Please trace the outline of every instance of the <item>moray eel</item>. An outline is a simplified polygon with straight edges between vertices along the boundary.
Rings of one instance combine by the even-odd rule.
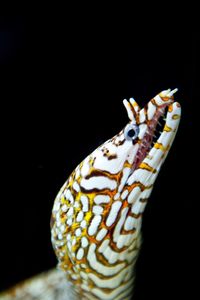
[[[99,147],[77,166],[59,192],[55,200],[52,213],[51,224],[52,243],[58,260],[58,268],[40,275],[14,287],[0,296],[0,300],[9,300],[13,299],[28,300],[72,300],[81,299],[128,300],[132,298],[135,278],[135,267],[141,244],[141,230],[142,216],[160,169],[170,149],[177,131],[181,114],[181,108],[179,103],[175,102],[173,96],[177,89],[173,90],[168,89],[162,92],[149,101],[145,107],[141,109],[133,98],[123,101],[129,117],[129,122],[119,133]],[[158,132],[158,123],[162,129]]]
[[[72,283],[71,287],[74,291],[74,299],[96,299],[113,300],[130,299],[134,285],[135,271],[135,266],[141,244],[141,229],[142,215],[152,190],[156,178],[173,142],[179,123],[181,112],[180,104],[173,101],[173,95],[177,90],[168,89],[155,96],[142,110],[133,98],[123,101],[130,121],[119,133],[99,147],[77,166],[59,192],[55,200],[52,216],[52,243],[59,262],[59,268],[64,271],[68,279]],[[164,118],[164,124],[161,132],[156,131],[157,126]]]

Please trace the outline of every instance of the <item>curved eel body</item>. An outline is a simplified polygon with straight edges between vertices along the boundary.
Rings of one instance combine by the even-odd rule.
[[[154,97],[142,110],[133,98],[124,101],[130,122],[119,133],[99,147],[77,166],[59,192],[54,202],[51,221],[52,243],[59,262],[58,266],[63,272],[56,270],[55,276],[58,280],[50,285],[55,288],[56,284],[63,287],[58,289],[55,299],[68,299],[73,300],[77,299],[94,300],[98,299],[111,300],[131,299],[133,292],[135,273],[135,266],[141,244],[141,229],[142,215],[161,167],[169,151],[175,136],[181,116],[181,109],[179,103],[174,102],[173,94],[177,91],[166,90]],[[161,132],[156,132],[159,122],[165,120]],[[65,298],[59,295],[59,291],[65,291]],[[53,296],[47,299],[54,299]],[[35,299],[45,299],[39,297]]]
[[[52,215],[52,242],[59,262],[59,266],[66,274],[68,278],[73,284],[75,295],[82,299],[95,299],[114,300],[129,299],[134,285],[134,269],[141,243],[141,236],[140,231],[143,212],[153,187],[156,178],[170,148],[176,133],[180,117],[180,105],[172,100],[175,91],[168,90],[162,92],[151,100],[142,110],[134,99],[124,100],[124,104],[127,110],[130,121],[121,132],[99,147],[77,166],[56,197]],[[158,135],[155,131],[158,123],[163,117],[167,117],[162,131],[154,143],[153,137]]]

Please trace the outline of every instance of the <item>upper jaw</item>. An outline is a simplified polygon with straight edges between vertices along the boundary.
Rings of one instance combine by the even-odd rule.
[[[163,158],[169,150],[173,141],[179,123],[181,112],[180,104],[174,101],[173,94],[178,90],[176,89],[172,91],[168,90],[162,92],[151,100],[144,109],[140,111],[140,114],[145,111],[146,118],[145,125],[146,123],[146,128],[141,139],[137,154],[134,161],[133,165],[132,172],[140,167],[141,163],[146,159],[147,160],[152,157],[153,153],[155,154],[156,149],[163,153]],[[160,132],[156,132],[157,126],[161,121],[163,121],[162,128]],[[155,160],[152,167],[156,168],[158,164],[161,164],[160,159],[157,159],[157,164]],[[149,112],[148,109],[155,109],[154,113]],[[151,115],[151,119],[147,118]]]
[[[158,132],[157,138],[155,142],[151,144],[149,151],[147,151],[142,162],[147,163],[154,169],[159,169],[170,149],[174,139],[180,120],[181,112],[181,108],[179,103],[178,102],[174,102],[167,106],[167,108],[166,119],[162,130],[159,134]],[[161,117],[165,117],[164,113]],[[156,128],[155,126],[154,129]]]
[[[149,186],[149,187],[153,185],[161,167],[170,149],[177,131],[180,119],[181,113],[181,108],[179,103],[175,102],[168,106],[168,109],[166,117],[165,127],[153,146],[149,149],[151,150],[145,152],[144,156],[138,162],[137,167],[133,162],[133,167],[127,179],[126,184],[131,185],[136,182],[140,182],[145,186]]]

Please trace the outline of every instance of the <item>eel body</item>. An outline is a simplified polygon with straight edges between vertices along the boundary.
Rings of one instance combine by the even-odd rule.
[[[31,284],[25,284],[24,288],[12,289],[13,299],[68,299],[73,300],[77,299],[94,300],[98,299],[111,300],[118,300],[131,299],[133,293],[135,274],[135,266],[141,245],[141,232],[142,216],[156,179],[173,142],[179,124],[181,113],[180,103],[174,102],[173,94],[177,91],[165,90],[149,101],[145,107],[141,109],[134,99],[124,100],[124,104],[128,114],[129,122],[119,133],[100,146],[78,165],[61,188],[55,200],[52,213],[51,224],[52,242],[58,261],[58,269],[42,275],[32,282],[32,288],[37,279],[40,286],[43,282],[43,287],[50,296],[45,298],[43,290],[36,298],[26,297],[14,298],[16,291],[26,290]],[[55,297],[50,293],[51,289],[57,293]],[[162,127],[157,133],[158,124]],[[36,284],[33,290],[38,288]],[[0,298],[6,300],[12,298]]]

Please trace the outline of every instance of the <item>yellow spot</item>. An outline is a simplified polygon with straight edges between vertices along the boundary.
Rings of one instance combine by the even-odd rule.
[[[90,273],[92,271],[88,268],[86,268],[85,271],[86,273]]]
[[[82,236],[87,236],[87,230],[88,229],[84,228],[82,230]],[[80,236],[80,238],[81,238],[81,237]]]
[[[125,161],[124,165],[124,169],[125,167],[130,168],[132,167],[132,163],[131,165],[128,161]]]
[[[77,213],[82,210],[81,207],[75,207],[75,212]]]
[[[84,219],[88,222],[91,218],[92,216],[92,212],[90,211],[89,210],[86,214]]]
[[[170,146],[169,145],[166,147],[163,146],[162,143],[155,143],[154,148],[159,149],[164,152],[167,152],[165,151],[169,150]]]
[[[175,120],[181,118],[179,117],[181,116],[176,114],[172,116],[172,119]]]
[[[164,127],[164,131],[168,132],[172,131],[172,128],[166,125]]]
[[[134,103],[133,101],[132,106],[138,108],[138,105],[135,101]]]
[[[66,200],[64,196],[62,195],[60,200],[61,204],[67,203],[66,202]]]
[[[144,163],[141,163],[139,167],[140,169],[144,169],[153,173],[156,173],[156,169],[153,168],[146,163],[142,162]]]
[[[77,248],[77,245],[73,245],[75,246],[72,246],[71,250],[72,248],[72,252],[75,252]]]
[[[173,98],[167,97],[163,97],[160,95],[162,100],[165,102],[170,100],[171,99]]]
[[[173,106],[171,105],[173,104],[169,105],[168,110],[170,112],[174,111],[173,110]]]
[[[76,230],[74,229],[79,228],[79,223],[75,222],[71,225],[71,230]]]
[[[160,143],[155,143],[154,148],[159,149],[163,151],[165,151],[165,147]]]

